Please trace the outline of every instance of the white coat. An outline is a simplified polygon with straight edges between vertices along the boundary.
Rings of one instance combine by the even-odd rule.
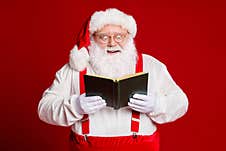
[[[174,121],[179,118],[185,114],[188,108],[188,100],[185,94],[174,81],[168,72],[166,66],[162,63],[156,59],[149,55],[143,54],[143,71],[149,73],[148,88],[148,94],[153,94],[157,96],[156,105],[154,111],[149,114],[140,114],[140,124],[139,131],[138,135],[149,135],[154,133],[157,128],[155,122],[160,124]],[[75,70],[68,64],[66,64],[58,71],[52,85],[45,91],[39,103],[38,108],[38,113],[41,120],[50,124],[62,126],[71,126],[72,130],[77,133],[81,135],[81,124],[80,119],[82,119],[83,115],[80,115],[76,110],[75,103],[72,98],[76,98],[80,95],[79,80],[79,72]],[[107,106],[106,108],[89,115],[90,123],[90,135],[97,136],[124,136],[131,135],[130,126],[131,128],[131,111],[126,107],[116,110]],[[93,71],[89,65],[87,68],[87,73],[92,73]]]

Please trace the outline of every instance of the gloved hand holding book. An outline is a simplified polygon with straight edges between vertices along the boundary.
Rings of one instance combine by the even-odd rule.
[[[77,112],[80,114],[90,114],[94,113],[99,110],[105,107],[106,107],[106,103],[105,100],[104,100],[99,96],[92,96],[86,97],[85,93],[83,93],[83,94],[79,96],[76,100],[76,104]]]
[[[129,107],[132,109],[141,113],[149,113],[154,111],[156,103],[156,99],[155,95],[148,95],[138,94],[134,94],[132,98],[130,98],[130,102],[128,102]]]

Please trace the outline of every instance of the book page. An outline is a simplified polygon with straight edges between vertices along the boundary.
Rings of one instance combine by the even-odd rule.
[[[99,75],[94,75],[88,74],[86,75],[96,77],[100,78],[109,79],[115,82],[119,82],[118,81],[130,78],[138,76],[145,74],[144,72],[138,72],[140,73],[130,74],[117,78],[112,78]]]
[[[114,80],[118,81],[130,78],[138,76],[145,74],[144,72],[138,72],[140,73],[126,75],[119,78],[117,78]]]

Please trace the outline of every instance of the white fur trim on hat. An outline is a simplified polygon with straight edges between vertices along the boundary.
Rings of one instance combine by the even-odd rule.
[[[128,30],[128,31],[132,36],[134,38],[136,34],[137,30],[137,26],[135,20],[132,16],[128,15],[117,9],[113,8],[109,8],[104,11],[98,11],[94,13],[91,17],[89,30],[90,32],[90,34],[92,34],[96,31],[100,29],[105,25],[110,24],[116,25],[120,25],[124,28]]]
[[[75,47],[71,50],[70,54],[69,65],[74,69],[78,71],[80,71],[84,70],[87,66],[89,59],[89,55],[87,49],[84,47],[82,47],[79,51],[76,44]]]

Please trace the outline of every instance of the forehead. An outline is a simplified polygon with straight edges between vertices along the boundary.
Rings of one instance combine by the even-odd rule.
[[[98,32],[112,33],[117,32],[122,33],[123,32],[127,32],[127,30],[123,28],[119,25],[105,25],[105,26],[101,28]]]

